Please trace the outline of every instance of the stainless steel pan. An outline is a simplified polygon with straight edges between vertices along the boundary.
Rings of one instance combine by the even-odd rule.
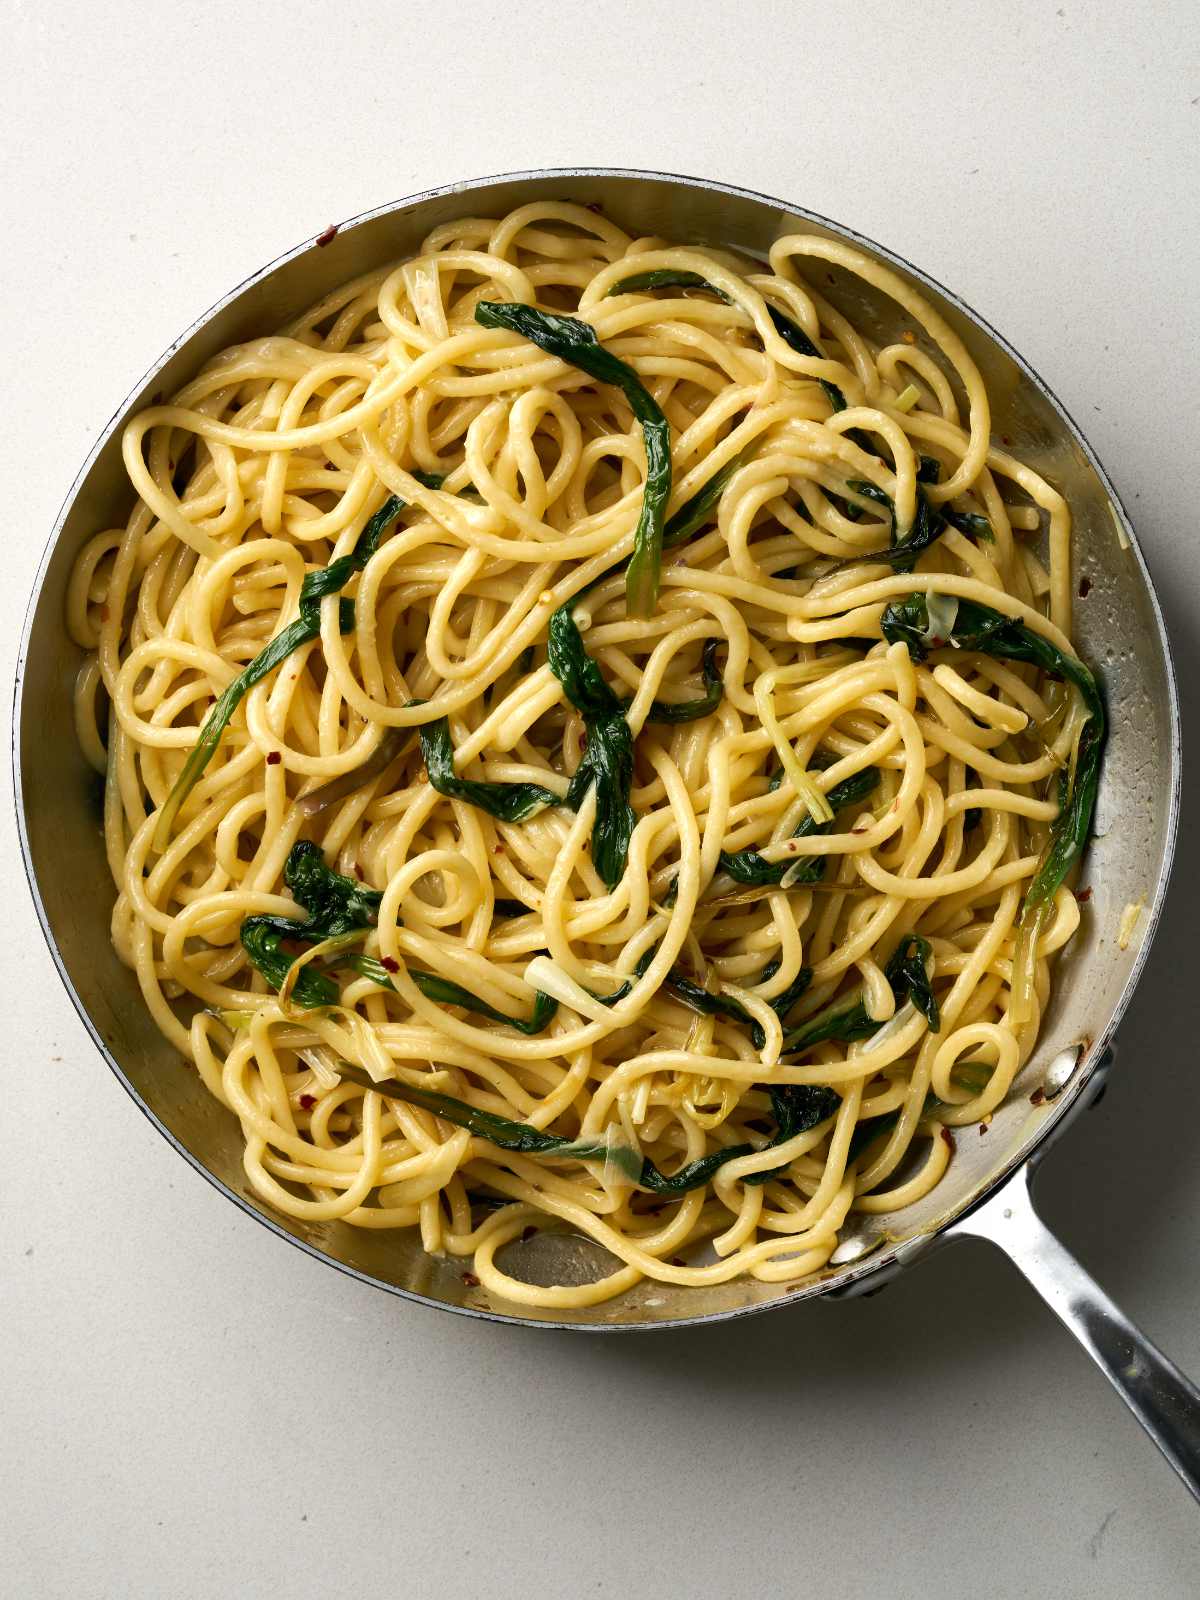
[[[1030,367],[963,302],[881,247],[811,213],[756,194],[698,180],[649,173],[572,169],[506,176],[437,189],[353,220],[322,245],[310,241],[267,267],[211,310],[163,356],[111,421],[78,476],[50,539],[30,606],[18,669],[14,756],[21,835],[27,871],[50,949],[74,1002],[108,1064],[157,1128],[195,1168],[276,1233],[343,1270],[411,1300],[483,1318],[585,1329],[669,1328],[735,1317],[813,1296],[871,1291],[938,1242],[965,1237],[987,1238],[1006,1252],[1088,1350],[1200,1498],[1200,1394],[1121,1314],[1038,1221],[1028,1194],[1034,1161],[1100,1089],[1111,1059],[1110,1042],[1145,960],[1168,880],[1179,807],[1180,737],[1176,688],[1160,609],[1128,518],[1081,433]],[[786,1293],[780,1286],[738,1281],[701,1291],[647,1283],[606,1306],[550,1314],[490,1302],[463,1282],[460,1266],[425,1256],[416,1237],[303,1222],[270,1213],[243,1180],[240,1129],[160,1036],[108,939],[112,891],[100,837],[98,783],[78,751],[72,725],[71,683],[79,661],[64,632],[64,593],[75,552],[95,529],[124,521],[131,496],[119,456],[122,423],[158,390],[170,394],[222,347],[281,325],[338,283],[413,250],[432,226],[465,214],[497,215],[538,195],[597,203],[630,230],[762,255],[780,234],[801,229],[848,240],[910,278],[958,331],[982,370],[994,402],[996,431],[1068,497],[1074,510],[1078,574],[1092,585],[1076,612],[1080,649],[1101,671],[1111,708],[1112,733],[1085,877],[1094,894],[1079,934],[1062,961],[1041,1044],[984,1137],[964,1129],[946,1176],[931,1196],[902,1213],[859,1220],[824,1273]],[[508,1250],[504,1266],[533,1282],[585,1281],[604,1268],[595,1245],[545,1234]],[[898,311],[858,283],[832,270],[820,290],[882,342],[898,336]],[[1115,931],[1123,906],[1140,899],[1146,907],[1129,948],[1120,949]]]

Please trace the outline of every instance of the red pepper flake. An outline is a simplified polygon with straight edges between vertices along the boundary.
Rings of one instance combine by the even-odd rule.
[[[399,964],[395,959],[388,956],[383,956],[380,963],[385,970],[393,974],[399,972]]]
[[[461,1279],[464,1284],[469,1287],[476,1287],[481,1284],[481,1280],[474,1272],[466,1271],[461,1274]]]
[[[955,1143],[953,1136],[949,1127],[943,1125],[940,1131],[941,1137],[950,1149],[954,1151]]]
[[[503,855],[505,852],[504,845],[499,843],[493,846],[493,853],[497,855]]]
[[[1006,435],[1001,435],[1002,443],[1006,446],[1011,446],[1011,438]]]
[[[105,604],[101,605],[99,614],[103,622],[108,622],[110,617],[109,607]]]
[[[1092,887],[1078,888],[1073,892],[1078,903],[1085,904],[1091,900],[1093,892]]]
[[[988,1123],[984,1122],[980,1122],[978,1129],[979,1135],[982,1136],[986,1134],[988,1130]]]
[[[299,1103],[301,1108],[307,1111],[312,1109],[316,1104],[316,1098],[312,1095],[308,1093],[302,1093],[299,1098]]]
[[[1035,1106],[1041,1105],[1045,1100],[1045,1093],[1043,1087],[1038,1087],[1033,1091],[1029,1097],[1030,1103]]]
[[[365,881],[363,870],[359,864],[355,863],[353,869],[356,877],[360,882]]]
[[[537,1227],[533,1225],[528,1225],[521,1231],[520,1240],[522,1243],[526,1243],[536,1235],[538,1231]]]
[[[903,342],[909,345],[914,345],[916,342],[916,335],[910,330],[905,330],[902,334]]]
[[[1083,599],[1087,597],[1093,587],[1092,580],[1086,575],[1081,578],[1078,588],[1078,592],[1079,598]]]
[[[273,766],[281,764],[281,754],[277,751],[272,751],[267,754],[266,760],[267,764]]]
[[[323,248],[332,242],[337,235],[339,230],[338,225],[334,224],[330,224],[315,240],[316,245]]]

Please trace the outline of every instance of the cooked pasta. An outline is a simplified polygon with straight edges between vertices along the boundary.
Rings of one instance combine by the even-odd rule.
[[[1070,881],[1090,820],[1105,720],[1091,675],[1071,652],[1070,510],[1054,488],[994,441],[985,384],[954,330],[906,281],[848,245],[804,233],[778,239],[766,263],[629,235],[594,209],[549,202],[437,227],[415,257],[345,284],[284,330],[225,350],[177,394],[128,423],[123,452],[136,500],[127,526],[98,532],[77,560],[68,623],[87,654],[75,698],[81,748],[106,779],[105,837],[115,887],[112,936],[159,1027],[241,1125],[249,1183],[276,1210],[307,1221],[418,1231],[425,1250],[454,1257],[494,1300],[542,1306],[596,1305],[647,1278],[683,1285],[800,1279],[825,1267],[854,1213],[895,1212],[931,1191],[953,1157],[950,1129],[988,1118],[1034,1046],[1057,952],[1080,920]],[[608,1250],[612,1268],[588,1284],[532,1285],[505,1266],[504,1246],[542,1229],[577,1231]],[[904,337],[878,349],[820,292],[840,274],[897,303]]]

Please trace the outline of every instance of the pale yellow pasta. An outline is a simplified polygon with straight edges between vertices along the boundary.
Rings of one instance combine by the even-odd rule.
[[[105,837],[117,893],[112,936],[160,1027],[243,1128],[247,1179],[266,1203],[298,1219],[419,1232],[424,1248],[458,1258],[496,1299],[544,1307],[592,1306],[648,1278],[679,1285],[794,1280],[824,1268],[851,1213],[893,1211],[927,1195],[953,1160],[952,1128],[990,1116],[1034,1046],[1056,952],[1080,917],[1065,887],[1040,926],[1032,1018],[1010,1015],[1016,917],[1058,808],[1054,787],[1079,723],[1033,670],[969,653],[928,667],[880,636],[883,607],[913,591],[987,603],[1070,646],[1070,510],[1051,485],[992,442],[988,393],[964,345],[912,287],[849,246],[808,235],[780,239],[764,264],[624,233],[613,219],[551,201],[438,227],[413,259],[346,284],[289,327],[223,352],[176,395],[128,424],[123,453],[137,502],[125,529],[98,531],[75,566],[67,622],[86,657],[76,688],[76,723],[86,760],[106,772]],[[591,856],[597,792],[510,823],[431,787],[416,731],[445,716],[459,775],[499,783],[533,782],[563,800],[588,731],[546,660],[549,617],[574,599],[574,617],[634,736],[633,833],[621,879],[608,887]],[[665,551],[658,609],[645,620],[627,615],[623,573],[644,497],[644,437],[621,392],[473,314],[481,300],[520,301],[586,317],[604,346],[634,369],[670,424],[674,514],[720,471],[731,475],[689,539]],[[301,917],[282,875],[299,840],[315,841],[329,867],[381,895],[376,921],[304,954],[277,993],[253,967],[238,937],[247,917]],[[405,505],[341,599],[323,602],[319,630],[248,691],[178,815],[162,826],[163,807],[216,697],[297,615],[303,577],[348,553],[389,494]],[[590,1137],[652,1159],[662,1173],[736,1145],[742,1151],[685,1194],[648,1193],[619,1162],[514,1152],[344,1072],[439,1092],[567,1140]],[[528,1229],[570,1228],[611,1252],[612,1269],[595,1284],[533,1286],[505,1266],[504,1250]],[[922,494],[987,521],[991,538],[949,528],[908,573],[871,557],[890,543],[887,516],[858,483],[889,498],[902,537]],[[908,319],[904,341],[876,350],[820,293],[829,270],[856,275]],[[926,940],[939,1028],[887,979],[889,957],[913,933]],[[787,1033],[859,989],[868,1024],[858,1038],[789,1049]],[[550,1022],[529,1034],[431,994],[413,975],[433,972],[502,1014],[529,1016],[538,987],[558,1002]],[[653,703],[697,697],[702,652],[716,640],[723,688],[715,711],[664,724]],[[823,1113],[777,1141],[769,1089],[795,1084]],[[809,866],[756,889],[723,870],[722,851]],[[295,986],[320,967],[337,980],[338,1004],[305,1008]],[[646,272],[694,274],[719,290],[620,287]],[[875,786],[832,813],[829,793],[870,768]],[[701,1015],[676,986],[681,975],[724,1007]],[[381,962],[391,986],[343,965],[346,951]],[[803,330],[815,355],[780,336],[779,312]],[[773,1005],[807,970],[811,982],[781,1014]]]

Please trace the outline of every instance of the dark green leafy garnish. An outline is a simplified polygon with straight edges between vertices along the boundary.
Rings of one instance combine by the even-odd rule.
[[[284,942],[314,944],[373,925],[383,896],[326,866],[319,847],[310,841],[299,841],[291,847],[284,870],[284,883],[293,897],[308,913],[304,920],[265,915],[253,916],[244,920],[239,937],[250,961],[274,989],[280,989],[295,958],[283,950]],[[298,1005],[309,1008],[336,1004],[339,990],[333,979],[310,965],[300,969],[291,995]]]
[[[941,514],[948,523],[958,531],[985,543],[995,543],[995,537],[989,519],[977,513],[961,512],[944,505],[941,508]]]
[[[282,948],[285,941],[292,942],[309,938],[306,924],[299,920],[263,915],[258,915],[244,920],[240,933],[241,942],[252,964],[273,989],[280,990],[295,959]],[[291,995],[296,1003],[308,1009],[337,1004],[339,990],[333,980],[309,965],[299,972]]]
[[[742,1004],[732,996],[711,992],[672,967],[662,987],[688,1007],[700,1014],[719,1016],[727,1020],[746,1024],[753,1047],[761,1050],[765,1042],[765,1034],[761,1025]],[[802,966],[792,983],[780,994],[767,1002],[783,1021],[810,985],[813,970]],[[766,981],[774,969],[773,965],[763,970],[762,981]],[[605,1003],[612,1003],[611,996]]]
[[[712,992],[698,984],[678,967],[672,967],[663,981],[663,989],[689,1008],[700,1014],[719,1016],[731,1021],[747,1024],[753,1046],[760,1050],[765,1042],[765,1034],[760,1024],[741,1003],[731,996]],[[812,970],[802,966],[790,986],[768,1002],[783,1022],[811,983]],[[603,1004],[613,1006],[631,992],[635,980],[644,974],[657,951],[657,944],[645,952],[636,964],[633,977],[624,981],[617,989],[606,995],[595,995]],[[778,962],[772,962],[763,969],[760,981],[765,982],[778,970]]]
[[[462,779],[455,772],[448,720],[444,717],[419,728],[429,781],[439,794],[474,805],[507,823],[525,820],[547,806],[565,804],[577,812],[593,783],[596,788],[596,809],[592,838],[592,857],[598,873],[610,889],[621,881],[636,817],[629,800],[633,777],[633,739],[625,715],[625,704],[608,685],[596,662],[588,655],[572,614],[573,600],[551,614],[548,638],[548,664],[585,724],[586,746],[564,798],[533,782],[511,784]],[[655,702],[664,720],[685,721],[704,714],[721,699],[721,679],[715,674],[713,654],[706,649],[704,660],[706,692],[702,700],[673,705]]]
[[[777,1126],[777,1133],[771,1144],[780,1144],[814,1128],[820,1123],[835,1115],[841,1103],[840,1095],[824,1085],[767,1085]],[[747,1175],[744,1180],[747,1185],[758,1186],[781,1176],[786,1169],[781,1167]]]
[[[422,752],[430,783],[439,794],[475,806],[499,820],[511,823],[525,820],[546,807],[562,803],[561,797],[552,791],[532,782],[508,783],[463,779],[456,774],[448,718],[442,717],[419,727]]]
[[[532,1155],[569,1155],[582,1160],[603,1160],[614,1153],[603,1138],[592,1141],[569,1139],[472,1106],[458,1098],[414,1086],[394,1078],[375,1080],[364,1070],[350,1063],[339,1063],[338,1070],[342,1077],[393,1099],[417,1106],[505,1150]]]
[[[728,296],[708,282],[702,275],[689,270],[662,268],[649,270],[627,276],[607,291],[607,298],[626,293],[650,291],[661,288],[692,288],[706,290],[728,304]]]
[[[791,884],[807,884],[820,881],[825,871],[826,857],[793,857],[778,861],[769,861],[755,850],[748,849],[736,852],[720,852],[718,869],[740,884],[748,886],[778,885],[787,873]],[[875,790],[879,781],[878,769],[867,768],[834,787],[826,797],[835,812],[860,801]],[[832,831],[835,822],[819,823],[806,813],[794,831],[792,838],[804,838]]]
[[[588,655],[572,613],[574,600],[557,609],[551,616],[548,634],[548,663],[570,702],[583,717],[587,744],[567,792],[566,804],[577,812],[593,783],[597,791],[592,840],[592,859],[598,873],[609,889],[615,887],[623,875],[636,817],[629,800],[633,777],[633,740],[621,701],[606,682],[597,663]]]
[[[617,989],[606,995],[595,994],[594,991],[588,991],[605,1005],[612,1006],[625,998],[632,990],[637,979],[644,975],[656,953],[659,946],[655,945],[643,953],[635,965],[632,976],[623,980]]]
[[[691,497],[682,505],[666,523],[663,534],[663,548],[670,548],[688,541],[707,523],[727,484],[734,474],[752,455],[754,448],[752,443],[728,461]]]
[[[898,1008],[908,998],[925,1018],[931,1031],[936,1034],[940,1031],[940,1012],[928,977],[928,962],[932,951],[928,941],[916,934],[909,934],[900,942],[885,968],[885,976],[892,988]]]
[[[847,996],[836,999],[794,1030],[785,1034],[782,1054],[794,1054],[829,1040],[848,1042],[869,1037],[882,1026],[867,1014],[864,992],[860,987]],[[925,1017],[932,1032],[940,1031],[940,1016],[927,973],[927,962],[932,949],[924,938],[910,933],[903,938],[884,969],[898,1009],[909,999]]]
[[[437,975],[410,967],[407,973],[422,994],[440,1004],[458,1006],[514,1028],[523,1034],[531,1036],[542,1032],[555,1015],[559,1004],[554,998],[540,991],[535,991],[535,1000],[531,1015],[528,1019],[502,1012],[457,983]],[[381,986],[394,991],[395,987],[384,964],[376,958],[363,955],[349,955],[337,958],[337,964],[348,966]]]
[[[810,986],[812,978],[812,968],[801,966],[793,980],[780,994],[767,1001],[780,1018],[781,1022],[785,1022],[791,1011]],[[764,968],[760,981],[765,983],[778,969],[779,961],[773,961]]]
[[[821,351],[797,323],[769,303],[767,309],[775,329],[789,346],[802,356],[824,359]],[[846,409],[845,396],[839,387],[823,379],[817,379],[818,383],[835,413]],[[847,435],[869,453],[873,453],[870,443],[862,433],[853,430]]]
[[[374,924],[383,897],[380,893],[328,867],[318,846],[310,841],[301,840],[292,846],[284,870],[284,881],[295,900],[307,910],[310,942],[339,936]]]
[[[862,497],[872,500],[887,511],[890,519],[891,541],[889,548],[857,556],[838,562],[832,570],[841,571],[858,565],[883,562],[902,572],[911,571],[919,555],[938,539],[947,525],[947,518],[940,508],[935,509],[918,487],[916,495],[916,508],[912,525],[903,537],[899,537],[893,500],[876,485],[866,480],[847,479],[847,486]],[[918,483],[937,483],[941,466],[933,457],[920,457],[916,476]],[[857,521],[857,507],[845,506],[846,515]]]
[[[398,727],[385,729],[375,751],[357,767],[340,775],[302,797],[298,803],[300,810],[308,817],[318,815],[332,805],[358,791],[385,772],[399,757],[416,737],[416,729]]]
[[[1019,621],[985,605],[959,599],[951,632],[939,642],[967,651],[1034,665],[1050,677],[1069,682],[1079,691],[1088,715],[1080,734],[1073,772],[1059,775],[1059,815],[1051,827],[1048,847],[1027,891],[1022,912],[1023,922],[1047,905],[1085,850],[1094,809],[1106,734],[1106,712],[1093,672],[1078,657],[1064,651]],[[930,621],[926,594],[917,592],[886,607],[881,620],[882,635],[891,643],[903,640],[916,659],[923,659],[929,646]]]
[[[695,1013],[709,1015],[749,1025],[755,1046],[761,1048],[764,1038],[762,1030],[742,1004],[731,996],[718,992],[713,992],[695,982],[677,969],[672,967],[662,987]]]
[[[494,900],[493,909],[494,917],[504,918],[508,919],[525,915],[529,913],[531,908],[516,899],[498,897]]]
[[[849,1166],[861,1153],[886,1133],[890,1133],[900,1120],[900,1109],[861,1120],[855,1126],[850,1138],[846,1160]],[[930,1109],[930,1102],[934,1097],[928,1096],[925,1105],[926,1110]]]
[[[646,721],[662,724],[680,724],[704,718],[717,709],[723,697],[723,681],[716,664],[718,640],[710,639],[705,641],[702,653],[702,674],[705,685],[705,693],[697,699],[673,702],[653,700]]]
[[[307,608],[319,607],[321,600],[340,591],[355,573],[360,572],[378,549],[384,532],[404,507],[404,502],[393,494],[368,522],[349,553],[332,561],[324,568],[307,574],[302,582],[299,605],[302,617]],[[428,487],[441,487],[438,481],[423,473],[414,475]]]
[[[644,619],[654,614],[659,592],[664,515],[671,488],[670,432],[667,420],[632,368],[602,347],[591,325],[579,318],[539,311],[529,305],[484,301],[475,307],[475,320],[484,327],[508,329],[599,380],[620,388],[643,432],[647,466],[642,506],[635,532],[633,553],[625,574],[628,614]]]

